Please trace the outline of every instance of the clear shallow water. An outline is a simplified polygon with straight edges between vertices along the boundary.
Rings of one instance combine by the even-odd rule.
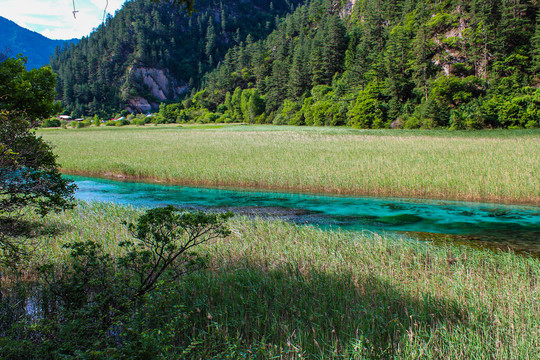
[[[381,233],[397,233],[419,238],[434,239],[447,239],[469,244],[530,252],[540,256],[540,207],[445,201],[389,198],[347,197],[320,195],[228,190],[129,182],[74,176],[68,176],[74,180],[79,188],[76,194],[77,199],[88,201],[109,202],[140,207],[156,207],[170,204],[195,209],[220,211],[229,210],[236,213],[284,219],[298,224],[307,224],[319,226],[323,228],[338,228],[348,230],[366,230]]]

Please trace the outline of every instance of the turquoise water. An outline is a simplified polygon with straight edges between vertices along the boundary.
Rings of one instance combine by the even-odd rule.
[[[387,198],[353,197],[252,191],[230,190],[116,181],[86,177],[70,176],[79,188],[75,196],[80,200],[132,205],[136,207],[156,207],[170,204],[187,208],[218,211],[229,210],[236,213],[281,219],[299,224],[307,224],[326,228],[404,234],[417,238],[446,239],[483,246],[503,248],[510,248],[516,251],[525,251],[540,255],[540,207],[449,201]]]

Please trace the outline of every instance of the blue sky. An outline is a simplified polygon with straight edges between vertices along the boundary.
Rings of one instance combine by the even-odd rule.
[[[64,39],[79,38],[89,35],[93,29],[99,26],[102,22],[104,10],[112,15],[119,9],[126,0],[107,0],[93,0],[0,0],[0,15],[14,22],[23,27],[37,32],[51,39]],[[73,15],[73,1],[77,11],[75,19]]]

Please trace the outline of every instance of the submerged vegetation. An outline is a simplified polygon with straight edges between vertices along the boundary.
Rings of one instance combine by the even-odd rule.
[[[430,132],[384,130],[365,131],[342,128],[326,128],[205,125],[207,126],[94,128],[75,130],[43,130],[39,133],[54,145],[64,172],[199,185],[222,185],[255,188],[268,188],[315,192],[444,198],[540,204],[540,133],[536,131]]]
[[[71,318],[54,318],[52,313],[43,312],[45,304],[53,305],[54,298],[45,285],[37,283],[36,274],[31,270],[18,279],[10,313],[4,306],[0,352],[11,359],[62,356],[67,359],[107,358],[260,358],[431,359],[534,359],[540,347],[539,260],[501,252],[494,252],[449,244],[438,244],[352,232],[327,232],[316,228],[242,217],[229,220],[230,236],[201,245],[197,251],[201,258],[206,258],[206,268],[174,280],[167,278],[142,301],[130,308],[104,331],[92,332],[96,322],[90,307]],[[69,262],[68,250],[62,248],[63,244],[93,239],[114,257],[125,256],[120,243],[131,238],[126,227],[120,224],[123,220],[134,221],[141,214],[140,210],[103,204],[80,204],[76,209],[48,217],[42,224],[38,239],[41,243],[30,269],[45,262]],[[19,324],[6,332],[8,321],[14,321]],[[46,229],[56,229],[55,236],[48,235]]]

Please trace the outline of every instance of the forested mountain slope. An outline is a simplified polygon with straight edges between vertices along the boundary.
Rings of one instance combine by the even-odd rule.
[[[358,0],[354,1],[312,0],[281,21],[277,29],[264,40],[244,43],[229,50],[220,64],[206,76],[201,91],[182,103],[162,108],[162,115],[169,121],[238,121],[306,125],[345,125],[364,128],[399,127],[414,128],[448,127],[457,129],[495,127],[538,127],[540,123],[540,95],[537,90],[540,61],[540,32],[537,1],[523,0]]]
[[[29,30],[18,25],[10,20],[0,16],[0,52],[5,53],[9,56],[16,56],[20,54],[27,57],[27,68],[38,68],[49,63],[50,57],[54,53],[56,46],[62,46],[67,43],[76,43],[77,39],[69,40],[52,40],[36,32]]]
[[[195,12],[190,15],[167,2],[154,3],[146,0],[133,0],[125,3],[122,9],[88,37],[82,39],[79,43],[57,51],[51,64],[58,77],[58,92],[66,111],[75,116],[98,114],[103,117],[125,108],[135,112],[144,112],[156,107],[162,102],[178,99],[192,88],[199,86],[202,75],[216,66],[230,47],[252,42],[265,37],[275,28],[276,18],[293,10],[302,0],[239,0],[233,1],[197,0]]]

